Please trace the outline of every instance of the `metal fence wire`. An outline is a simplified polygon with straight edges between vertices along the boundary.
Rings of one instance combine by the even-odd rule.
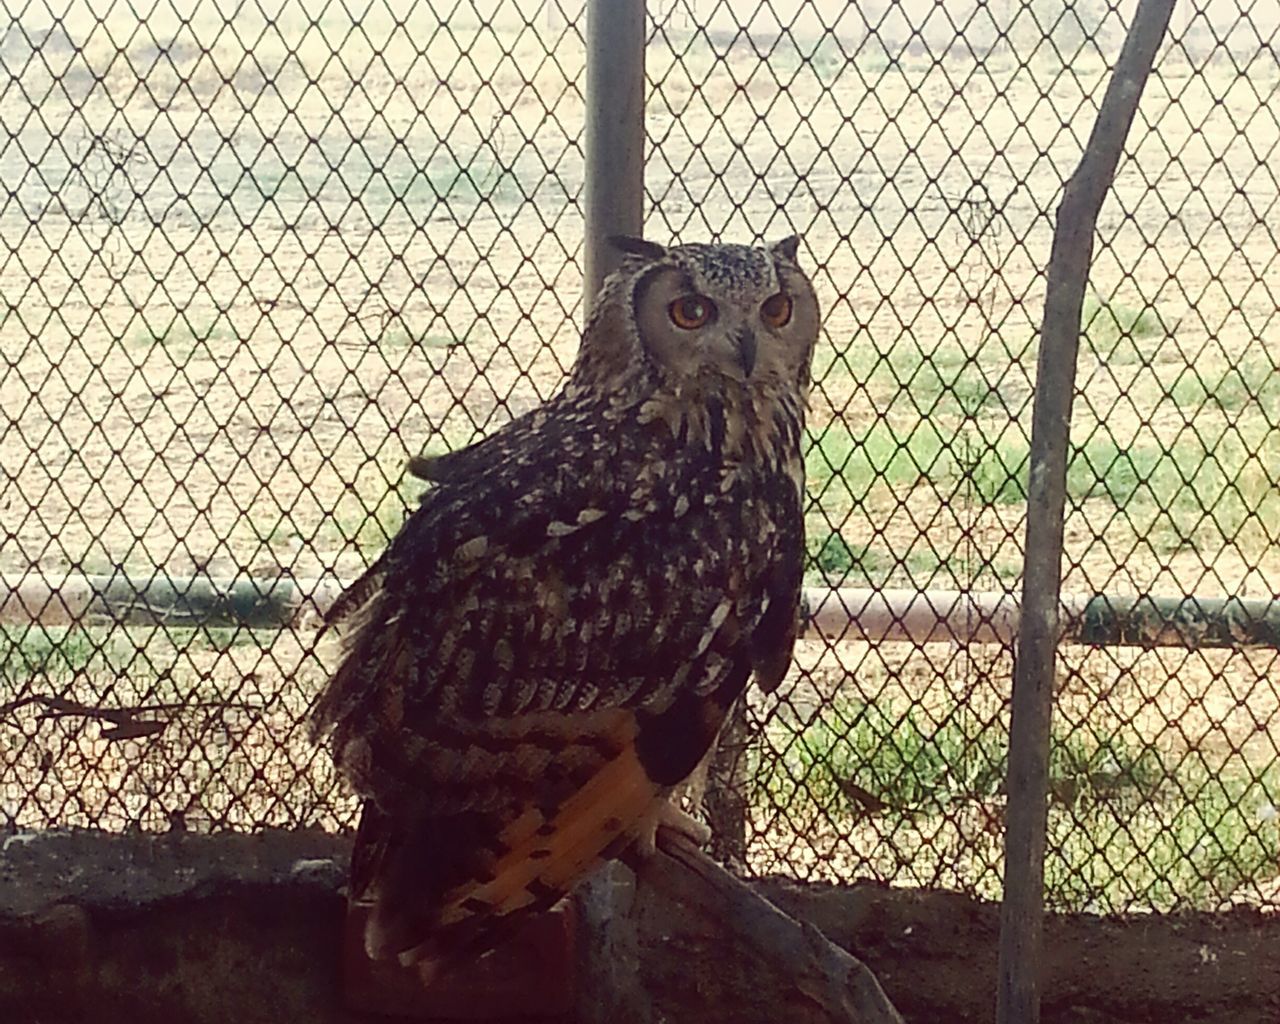
[[[176,0],[150,5],[34,0],[0,20],[0,546],[0,828],[346,828],[354,809],[299,722],[323,676],[305,598],[357,573],[383,546],[419,490],[404,479],[405,456],[463,445],[553,393],[574,353],[581,312],[583,0],[478,0],[221,6]],[[740,868],[819,880],[865,877],[998,897],[1012,646],[953,613],[957,596],[1015,596],[1019,586],[1033,365],[1054,210],[1085,140],[1134,4],[1089,0],[838,2],[652,0],[647,23],[647,233],[658,240],[771,239],[798,230],[826,312],[807,444],[810,587],[841,587],[854,608],[846,636],[811,635],[777,695],[752,695],[734,762],[718,772],[734,789]],[[1277,367],[1280,5],[1271,0],[1195,0],[1177,10],[1101,220],[1084,324],[1069,481],[1064,592],[1084,599],[1280,597],[1280,371]],[[1236,646],[1082,643],[1063,646],[1052,753],[1046,900],[1052,908],[1102,910],[1280,903],[1280,668],[1274,650],[1243,636]],[[910,625],[921,615],[939,620],[931,636]]]

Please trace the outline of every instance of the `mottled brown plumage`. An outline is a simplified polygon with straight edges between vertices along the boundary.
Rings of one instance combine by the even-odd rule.
[[[661,246],[623,238],[628,257],[599,295],[570,378],[557,397],[467,449],[413,465],[433,485],[387,550],[332,610],[344,637],[342,662],[315,706],[313,724],[328,739],[338,768],[365,801],[351,878],[353,893],[374,903],[365,942],[370,955],[436,964],[489,949],[517,916],[554,903],[600,860],[636,841],[651,843],[657,820],[670,817],[667,795],[696,768],[752,674],[765,689],[776,685],[788,667],[796,632],[803,554],[801,434],[819,311],[811,284],[796,263],[794,238],[767,249],[713,245]]]

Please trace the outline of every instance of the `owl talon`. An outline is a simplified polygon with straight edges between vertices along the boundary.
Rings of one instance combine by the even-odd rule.
[[[657,852],[656,838],[657,830],[661,827],[669,828],[681,834],[698,846],[704,846],[711,838],[712,834],[709,827],[664,799],[650,813],[641,824],[637,839],[637,848],[642,857],[649,858]]]

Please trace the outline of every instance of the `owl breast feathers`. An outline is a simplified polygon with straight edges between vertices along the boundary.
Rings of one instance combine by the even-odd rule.
[[[568,382],[554,398],[476,444],[420,465],[433,484],[386,551],[330,612],[342,635],[342,661],[314,708],[313,727],[328,738],[337,767],[365,802],[352,867],[352,893],[373,904],[365,937],[368,953],[438,967],[493,947],[520,916],[554,903],[599,862],[647,839],[668,813],[668,793],[697,767],[753,673],[764,688],[776,686],[789,664],[797,627],[803,552],[801,435],[819,312],[812,285],[797,265],[795,238],[768,248],[689,245],[666,248],[636,239],[619,239],[627,257],[601,290]]]

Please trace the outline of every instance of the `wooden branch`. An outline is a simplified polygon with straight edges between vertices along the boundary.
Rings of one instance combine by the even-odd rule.
[[[780,1008],[786,1008],[785,1020],[798,1024],[903,1024],[871,970],[810,925],[796,921],[710,859],[682,835],[664,828],[658,831],[659,853],[648,859],[631,855],[630,862],[637,875],[636,901],[639,914],[651,914],[672,924],[657,931],[674,942],[676,931],[713,947],[724,978],[690,977],[686,982],[703,994],[718,982],[725,985],[731,1002],[715,1020],[747,1022],[779,1019]],[[671,996],[670,987],[652,982],[643,988]],[[690,966],[677,952],[667,960]]]
[[[747,723],[747,701],[741,698],[732,707],[718,737],[710,762],[706,765],[705,790],[702,796],[701,809],[712,834],[710,850],[719,862],[734,865],[745,864],[748,844],[748,750],[756,739]]]
[[[574,896],[576,911],[575,939],[577,972],[574,1024],[650,1024],[655,1018],[652,1000],[643,983],[639,934],[631,915],[636,895],[636,877],[623,864],[612,862],[605,865],[577,887]]]
[[[170,720],[138,716],[171,715],[176,713],[205,710],[229,710],[262,711],[261,706],[240,702],[225,702],[196,701],[185,703],[159,703],[111,708],[86,704],[60,696],[30,695],[0,704],[0,722],[16,712],[30,706],[38,706],[45,709],[38,717],[42,719],[77,717],[99,721],[102,725],[101,738],[112,740],[146,737],[160,733],[168,726]]]
[[[1066,185],[1058,211],[1047,277],[1033,408],[1023,594],[1013,690],[1007,793],[1007,827],[997,1015],[998,1024],[1036,1024],[1039,1020],[1038,970],[1041,950],[1049,743],[1059,622],[1062,545],[1069,437],[1083,301],[1091,263],[1098,214],[1112,183],[1140,99],[1171,14],[1174,0],[1140,0],[1078,168]]]

